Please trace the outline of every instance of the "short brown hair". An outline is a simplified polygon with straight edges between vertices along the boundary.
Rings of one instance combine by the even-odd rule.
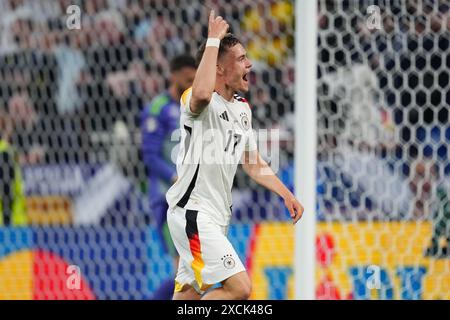
[[[220,42],[218,57],[219,58],[230,48],[234,46],[239,43],[242,44],[242,43],[236,36],[231,33],[229,33],[225,35],[225,36]],[[205,49],[206,43],[206,39],[203,44],[200,47],[196,55],[197,66],[199,64],[202,58]]]

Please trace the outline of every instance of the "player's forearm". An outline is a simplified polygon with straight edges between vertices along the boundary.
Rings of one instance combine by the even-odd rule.
[[[285,186],[282,182],[275,174],[268,175],[264,174],[266,175],[256,175],[252,177],[253,180],[257,182],[257,183],[274,192],[284,199],[286,199],[289,197],[293,196],[289,189]]]
[[[208,39],[212,39],[206,43],[206,46],[195,76],[192,88],[192,94],[189,107],[192,113],[200,114],[210,102],[215,87],[217,62],[219,50],[217,40],[221,41],[224,37],[229,27],[228,23],[221,16],[215,17],[214,9],[212,10],[209,17],[208,34]]]
[[[193,82],[192,91],[191,106],[191,111],[194,113],[200,114],[203,110],[209,103],[211,99],[213,92],[215,88],[216,78],[216,69],[218,54],[218,47],[206,47],[202,58],[197,70],[196,75]]]
[[[253,164],[244,164],[243,167],[244,171],[257,183],[274,192],[284,199],[286,199],[293,196],[291,192],[275,174],[268,164],[258,155],[257,163]]]

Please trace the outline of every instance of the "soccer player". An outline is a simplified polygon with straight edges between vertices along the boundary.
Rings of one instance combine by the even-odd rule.
[[[171,60],[170,65],[171,76],[168,91],[162,93],[154,98],[149,104],[145,106],[141,114],[142,150],[143,160],[148,170],[149,196],[152,213],[155,218],[158,231],[163,242],[164,250],[175,258],[177,257],[176,252],[171,241],[166,222],[166,216],[168,207],[165,198],[165,193],[170,185],[176,180],[176,175],[175,166],[171,160],[168,150],[171,150],[170,145],[170,139],[173,132],[178,128],[180,112],[179,101],[182,93],[192,85],[196,70],[196,62],[193,57],[186,55],[182,55],[176,57]],[[165,280],[153,295],[153,299],[158,300],[171,300],[174,286],[173,276],[168,279]]]
[[[238,163],[243,162],[243,168],[255,181],[281,196],[295,224],[303,214],[303,207],[277,177],[265,161],[258,154],[251,124],[251,110],[246,100],[238,96],[235,92],[248,92],[248,74],[252,66],[240,41],[233,35],[227,33],[229,26],[222,17],[215,17],[213,10],[209,17],[208,39],[199,52],[200,61],[192,87],[184,92],[181,98],[181,108],[180,127],[182,134],[177,163],[178,179],[168,191],[166,196],[169,206],[167,217],[170,233],[180,258],[175,284],[174,299],[248,299],[251,293],[251,283],[245,268],[226,236],[231,214],[231,189]],[[221,287],[211,288],[211,286],[221,282]]]

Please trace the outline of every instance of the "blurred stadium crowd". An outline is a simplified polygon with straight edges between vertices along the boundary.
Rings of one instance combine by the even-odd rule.
[[[6,0],[2,2],[1,15],[2,26],[0,47],[2,84],[0,93],[2,110],[18,122],[23,122],[26,130],[13,130],[14,140],[25,154],[33,153],[35,157],[25,157],[28,163],[43,161],[50,163],[74,161],[97,161],[102,159],[97,144],[108,144],[113,137],[111,133],[117,121],[123,121],[131,134],[136,132],[136,117],[143,105],[157,93],[164,90],[169,73],[168,62],[175,55],[187,52],[194,54],[206,35],[206,25],[200,22],[208,8],[197,2],[182,6],[180,1],[150,1],[101,0],[85,1],[48,0],[38,1]],[[255,68],[253,83],[259,82],[258,90],[252,92],[256,104],[265,100],[267,115],[259,116],[260,122],[268,122],[292,110],[292,100],[286,88],[292,88],[293,81],[292,72],[292,61],[293,27],[292,4],[273,2],[280,12],[267,21],[270,25],[275,24],[284,36],[279,39],[270,39],[272,48],[257,56],[263,65]],[[222,4],[213,0],[210,5],[215,5],[230,21],[233,29],[247,42],[260,30],[266,32],[260,24],[265,23],[250,6],[251,0],[234,5],[229,1]],[[80,4],[82,24],[80,30],[69,30],[66,25],[66,9],[70,4]],[[249,50],[258,53],[262,42],[268,43],[264,33],[250,41]],[[269,106],[270,100],[279,101],[277,107]],[[265,79],[272,76],[277,77],[275,81]],[[269,6],[261,4],[262,11]],[[263,83],[271,83],[270,89]],[[278,96],[271,99],[265,95]],[[270,68],[276,65],[275,72]]]
[[[176,55],[187,52],[193,54],[206,36],[206,18],[210,6],[226,18],[232,29],[246,44],[254,65],[248,97],[253,110],[254,128],[281,128],[281,177],[293,188],[293,167],[294,95],[294,7],[292,1],[211,0],[187,2],[174,0],[1,0],[0,5],[0,121],[3,136],[18,149],[22,166],[114,162],[139,190],[145,187],[145,171],[139,156],[140,135],[138,122],[140,110],[155,95],[165,89],[169,70],[168,61]],[[379,219],[420,218],[429,204],[431,190],[449,177],[448,145],[450,141],[449,110],[449,37],[450,29],[448,1],[425,1],[419,6],[416,1],[381,1],[382,30],[368,30],[366,23],[368,1],[344,1],[319,1],[318,104],[318,206],[320,219]],[[274,198],[251,184],[240,173],[235,184],[247,198],[237,196],[236,220],[256,216],[284,219],[284,215],[265,212],[268,203],[274,203],[274,212],[280,208]],[[81,30],[68,30],[66,8],[73,4],[79,5],[81,12]],[[388,185],[405,191],[397,194],[386,188],[385,176],[393,181]],[[395,208],[400,197],[400,204],[409,208]]]
[[[254,127],[278,127],[293,111],[293,4],[286,1],[260,2],[256,7],[253,1],[209,1],[188,3],[174,0],[112,0],[69,1],[65,0],[6,0],[0,2],[0,73],[2,80],[0,84],[0,112],[4,138],[10,141],[19,152],[21,165],[26,166],[77,164],[101,164],[112,161],[137,186],[145,189],[146,177],[139,150],[140,142],[139,115],[144,105],[167,87],[169,72],[169,61],[175,56],[186,52],[194,55],[207,33],[207,24],[202,22],[212,6],[229,21],[232,30],[247,44],[250,54],[255,58],[251,96],[252,104],[260,106],[254,109]],[[66,23],[69,17],[65,9],[74,4],[79,6],[81,14],[81,28],[70,30]],[[286,143],[281,156],[292,158],[292,123],[291,130],[283,130]]]

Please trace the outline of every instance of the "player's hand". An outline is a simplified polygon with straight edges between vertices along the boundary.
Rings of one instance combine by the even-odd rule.
[[[293,195],[291,195],[285,199],[285,205],[288,209],[290,213],[290,215],[293,220],[293,224],[296,224],[298,220],[302,217],[304,210],[303,206],[300,203]]]
[[[208,38],[217,38],[221,40],[224,38],[228,31],[229,27],[229,25],[221,16],[215,17],[215,13],[214,10],[211,10],[209,17]]]

